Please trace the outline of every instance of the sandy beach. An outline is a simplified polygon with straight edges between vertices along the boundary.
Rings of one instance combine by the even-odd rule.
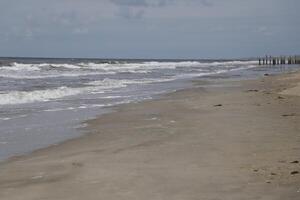
[[[250,200],[296,200],[300,199],[300,91],[300,73],[291,73],[286,75],[266,76],[257,80],[216,80],[211,82],[195,81],[196,87],[165,95],[158,99],[118,106],[115,111],[88,122],[88,134],[52,147],[36,151],[28,155],[12,158],[0,164],[0,200],[37,200],[46,199],[81,200],[85,199],[122,200]]]

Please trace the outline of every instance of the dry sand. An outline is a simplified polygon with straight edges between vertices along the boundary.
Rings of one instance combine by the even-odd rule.
[[[90,134],[63,143],[59,145],[36,151],[29,155],[13,158],[0,164],[0,200],[39,200],[43,199],[86,200],[94,199],[113,200],[250,200],[300,200],[300,194],[300,163],[300,100],[299,93],[300,73],[292,74],[266,77],[258,80],[220,82],[218,87],[200,87],[176,92],[155,100],[121,106],[114,113],[106,114],[89,122]]]

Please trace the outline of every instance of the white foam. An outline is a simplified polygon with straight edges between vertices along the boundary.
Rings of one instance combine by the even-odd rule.
[[[23,70],[30,71],[38,71],[43,69],[44,68],[52,67],[55,68],[64,68],[75,69],[79,69],[83,67],[79,65],[67,64],[52,64],[48,63],[34,64],[30,64],[18,63],[14,62],[9,66],[2,66],[1,69],[17,71],[25,71]]]
[[[40,70],[46,67],[60,68],[77,69],[86,69],[103,70],[107,71],[116,70],[127,71],[125,70],[146,69],[173,69],[177,67],[182,67],[205,66],[218,66],[223,65],[227,66],[234,65],[243,65],[258,64],[257,61],[234,61],[212,62],[189,61],[167,62],[163,62],[153,61],[151,62],[129,63],[95,63],[91,62],[87,63],[69,64],[64,63],[58,64],[44,63],[38,64],[34,64],[12,63],[11,66],[4,66],[0,67],[0,69],[13,70],[17,71],[22,70],[35,71]]]
[[[43,110],[46,112],[54,112],[61,111],[72,110],[76,109],[73,107],[69,107],[65,108],[59,108],[51,109]]]
[[[114,64],[102,63],[98,63],[100,64],[94,63],[82,63],[79,65],[85,66],[89,69],[101,70],[110,71],[121,72],[142,73],[146,73],[154,69],[174,69],[178,67],[189,66],[195,66],[200,64],[200,62],[192,62],[188,61],[186,62],[152,62],[132,63]]]
[[[246,65],[244,66],[243,66],[235,68],[225,68],[209,72],[201,72],[202,70],[201,71],[200,69],[200,73],[182,74],[181,74],[174,76],[178,79],[183,78],[185,78],[199,77],[211,75],[218,74],[226,73],[231,71],[235,71],[249,69],[257,67],[257,65]]]
[[[129,84],[131,84],[135,83],[134,81],[130,80],[121,80],[113,79],[105,78],[107,79],[96,81],[94,81],[86,83],[86,85],[95,86],[106,88],[116,88],[125,87]]]
[[[176,79],[174,78],[161,78],[157,79],[153,78],[154,79],[148,78],[143,79],[139,80],[142,81],[140,82],[145,84],[154,83],[159,83],[173,81]]]
[[[13,104],[18,104],[48,101],[56,99],[60,99],[69,96],[78,95],[83,93],[94,94],[104,93],[115,88],[123,88],[132,85],[147,84],[170,81],[181,78],[201,76],[223,73],[235,70],[247,69],[257,67],[257,61],[236,61],[214,62],[211,63],[207,62],[190,61],[178,62],[154,62],[128,63],[116,63],[112,64],[106,63],[90,63],[68,64],[50,64],[46,63],[38,64],[26,64],[14,63],[10,66],[6,66],[0,67],[0,77],[5,77],[25,79],[64,77],[72,77],[87,76],[105,74],[113,74],[125,72],[136,73],[146,73],[158,69],[165,69],[188,68],[177,72],[175,76],[171,78],[154,78],[132,79],[113,79],[107,78],[103,80],[97,80],[88,82],[82,87],[77,88],[63,87],[52,89],[29,91],[11,91],[0,94],[0,105]],[[59,69],[64,68],[64,70]]]
[[[79,94],[86,88],[77,88],[59,87],[61,88],[43,90],[29,91],[12,91],[7,93],[1,94],[0,95],[0,105],[15,104],[20,104],[37,102],[42,101],[47,101],[73,95]]]
[[[256,61],[226,61],[224,62],[219,62],[205,63],[201,63],[201,65],[214,66],[227,66],[229,67],[243,65],[254,65],[259,63]]]
[[[83,67],[79,65],[65,64],[50,64],[51,67],[60,68],[76,69],[80,69]]]
[[[101,99],[115,99],[127,97],[131,97],[129,96],[123,96],[115,95],[113,96],[109,96],[101,97]]]
[[[195,67],[200,66],[198,67],[205,66],[225,66],[242,65],[257,64],[257,61],[235,61],[213,62],[205,62],[193,61],[171,62],[159,62],[153,61],[153,62],[131,63],[117,64],[99,63],[101,64],[93,63],[83,63],[79,64],[88,68],[92,69],[113,70],[121,71],[125,72],[128,71],[132,71],[140,69],[142,70],[161,69],[174,69],[180,67]]]
[[[87,85],[91,85],[98,86],[106,88],[118,88],[125,87],[132,84],[145,84],[161,82],[165,82],[174,80],[173,78],[165,79],[155,79],[147,78],[141,79],[125,80],[112,79],[106,78],[106,79],[99,81],[93,81],[85,84]]]
[[[81,72],[71,73],[57,72],[56,74],[50,73],[47,74],[43,73],[36,74],[34,73],[22,73],[18,74],[14,73],[10,73],[2,72],[0,75],[0,77],[16,79],[41,79],[50,78],[69,77],[78,77],[82,76],[99,75],[112,75],[116,73],[114,72]]]
[[[12,78],[17,79],[41,79],[45,78],[66,77],[75,77],[95,75],[100,75],[122,73],[147,73],[152,72],[156,70],[166,69],[189,68],[193,69],[197,68],[199,69],[207,67],[219,67],[230,68],[242,66],[253,65],[257,64],[257,61],[235,61],[213,62],[186,61],[178,62],[160,62],[155,61],[151,62],[131,63],[96,63],[88,62],[90,63],[67,64],[54,64],[46,63],[36,64],[32,64],[12,63],[11,66],[4,66],[0,67],[0,77]]]
[[[0,145],[5,145],[9,143],[5,141],[0,141]]]
[[[126,87],[131,84],[138,84],[142,83],[146,84],[149,83],[167,81],[171,79],[151,79],[129,80],[105,79],[101,81],[94,81],[87,83],[85,87],[75,88],[65,87],[61,87],[54,89],[39,90],[31,91],[12,91],[5,93],[0,94],[0,105],[15,104],[21,104],[37,102],[43,102],[62,98],[68,96],[72,96],[84,93],[89,93],[94,94],[103,93],[108,90],[114,89],[115,88],[119,88]],[[48,111],[59,111],[57,110],[45,110]]]
[[[17,63],[15,62],[10,65],[12,66],[2,66],[0,69],[2,69],[12,71],[37,71],[41,69],[37,66],[33,64],[27,64]]]
[[[102,104],[92,104],[94,105],[90,105],[89,108],[96,108],[108,106],[109,104],[108,105]]]
[[[10,118],[6,117],[4,118],[0,118],[0,120],[5,121],[12,119]]]

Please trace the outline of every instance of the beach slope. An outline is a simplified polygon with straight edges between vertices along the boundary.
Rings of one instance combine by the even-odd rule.
[[[120,106],[112,113],[103,115],[96,119],[89,121],[88,134],[80,138],[74,139],[55,146],[33,152],[29,155],[12,158],[0,164],[0,199],[11,200],[59,199],[68,200],[96,199],[111,200],[197,200],[233,200],[250,199],[275,200],[279,199],[296,200],[300,199],[300,126],[300,100],[299,93],[300,73],[270,76],[257,80],[235,81],[216,81],[215,85],[194,81],[198,87],[180,91],[166,95],[159,99]]]

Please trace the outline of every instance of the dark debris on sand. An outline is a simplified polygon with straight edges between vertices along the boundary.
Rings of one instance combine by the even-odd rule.
[[[214,107],[220,107],[224,105],[221,104],[218,104],[214,105]]]

